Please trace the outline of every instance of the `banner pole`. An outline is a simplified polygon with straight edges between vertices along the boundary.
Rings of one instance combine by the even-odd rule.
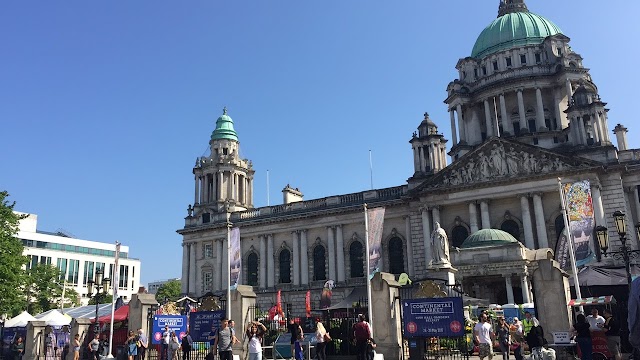
[[[371,280],[369,272],[370,270],[369,242],[368,214],[367,203],[364,204],[365,224],[365,245],[366,265],[365,270],[366,268],[365,274],[367,287],[368,315],[368,319],[369,323],[372,323],[372,318],[373,310],[372,312],[371,293]],[[371,335],[373,338],[373,327],[371,327]]]
[[[569,256],[573,274],[574,286],[576,291],[576,295],[577,299],[582,299],[579,280],[577,267],[575,259],[574,248],[574,242],[571,230],[569,226],[569,218],[567,209],[566,204],[566,198],[562,184],[561,178],[558,176],[558,183],[559,191],[561,199],[561,207],[564,221],[565,229],[567,233],[567,240],[569,247]],[[583,306],[579,306],[579,311],[584,312]]]
[[[227,279],[228,279],[226,309],[226,315],[227,319],[231,319],[231,255],[230,251],[231,247],[230,245],[231,237],[231,231],[230,212],[227,212],[227,259],[228,263],[227,270],[228,274]]]

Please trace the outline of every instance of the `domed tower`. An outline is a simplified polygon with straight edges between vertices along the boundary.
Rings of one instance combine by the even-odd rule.
[[[530,12],[524,0],[501,0],[498,9],[498,17],[481,32],[476,41],[470,56],[459,60],[456,66],[460,76],[448,85],[446,102],[450,112],[453,145],[449,154],[456,159],[492,137],[509,137],[525,143],[550,149],[561,146],[595,146],[610,145],[606,128],[606,113],[599,109],[601,133],[600,141],[575,142],[583,134],[570,129],[570,117],[566,111],[571,104],[574,91],[580,83],[593,84],[589,71],[582,64],[582,57],[570,48],[568,37],[563,34],[560,28],[547,18]]]
[[[254,172],[251,161],[239,157],[239,143],[237,134],[234,129],[233,121],[224,107],[222,115],[216,120],[216,127],[212,134],[209,142],[210,148],[210,156],[197,158],[193,173],[195,177],[195,193],[194,216],[201,218],[204,223],[209,222],[210,214],[229,211],[241,211],[253,208],[253,180]]]
[[[605,103],[601,101],[598,95],[596,86],[590,82],[582,81],[573,94],[569,107],[566,111],[569,119],[569,139],[572,144],[580,146],[590,146],[602,144],[611,144],[607,128],[605,115],[608,110]]]
[[[412,179],[420,179],[426,176],[435,174],[447,166],[446,159],[446,140],[443,135],[438,133],[437,125],[431,120],[428,113],[424,113],[424,118],[420,124],[417,132],[414,132],[412,139],[409,141],[412,145],[414,157],[414,174]]]

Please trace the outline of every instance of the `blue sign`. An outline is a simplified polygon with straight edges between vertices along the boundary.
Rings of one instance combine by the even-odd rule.
[[[209,342],[213,345],[213,340],[220,325],[220,320],[225,317],[225,310],[220,310],[214,311],[191,312],[189,320],[189,331],[194,342]]]
[[[464,335],[464,318],[463,313],[462,298],[458,297],[447,297],[443,298],[430,298],[406,300],[403,301],[403,328],[405,337],[409,338],[418,337],[428,337],[435,336],[452,337]]]
[[[153,317],[152,338],[152,344],[161,344],[166,325],[170,332],[175,332],[180,341],[185,334],[187,330],[187,317],[180,315],[156,315]]]

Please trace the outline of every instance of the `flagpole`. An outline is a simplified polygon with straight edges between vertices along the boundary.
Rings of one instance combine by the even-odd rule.
[[[569,219],[567,210],[566,205],[566,199],[560,176],[558,180],[559,191],[561,199],[561,206],[565,228],[567,235],[567,241],[569,245],[569,256],[573,274],[574,286],[576,291],[576,295],[577,299],[582,299],[579,280],[577,267],[575,259],[574,248],[574,242],[573,238],[572,233],[569,226]],[[579,311],[582,312],[584,311],[583,306],[579,306]]]
[[[365,222],[365,248],[366,260],[365,275],[367,287],[368,313],[368,319],[369,323],[372,323],[372,316],[371,287],[371,281],[369,272],[370,270],[369,242],[368,214],[367,203],[364,204]],[[371,335],[373,338],[373,327],[371,327]]]
[[[231,232],[230,213],[228,209],[227,212],[227,263],[227,270],[228,274],[227,279],[228,279],[226,307],[226,311],[227,319],[231,319],[231,257],[230,248]]]
[[[110,332],[109,349],[108,353],[107,358],[114,358],[112,351],[114,323],[115,304],[117,297],[117,292],[119,284],[119,259],[120,243],[116,241],[116,246],[114,268],[114,272],[115,276],[112,275],[113,292],[111,308]],[[96,317],[96,323],[99,321]]]

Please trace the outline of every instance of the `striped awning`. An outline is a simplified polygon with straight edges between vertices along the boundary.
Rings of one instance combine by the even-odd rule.
[[[567,304],[570,306],[578,306],[597,305],[610,304],[614,304],[617,302],[613,296],[601,296],[599,297],[591,297],[580,299],[573,299]]]

